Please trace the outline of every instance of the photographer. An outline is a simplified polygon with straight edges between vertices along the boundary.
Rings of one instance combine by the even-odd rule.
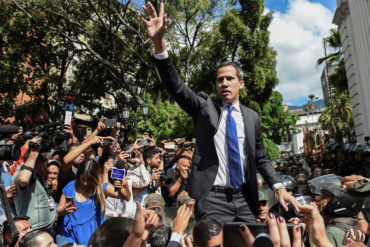
[[[162,188],[162,193],[165,199],[168,206],[170,206],[174,204],[179,193],[185,190],[187,185],[187,182],[191,168],[192,162],[191,160],[192,156],[192,152],[188,149],[192,147],[190,142],[185,142],[182,148],[177,152],[175,157],[171,159],[168,163],[170,168],[168,168],[164,177],[165,184]],[[176,166],[172,168],[172,166],[176,161]]]
[[[18,167],[12,179],[12,184],[17,185],[18,194],[14,197],[14,201],[17,215],[27,215],[31,224],[33,229],[46,228],[53,231],[54,224],[56,217],[56,209],[54,200],[47,190],[46,186],[47,162],[40,153],[40,148],[42,139],[39,137],[34,137],[29,144],[29,152],[27,157],[25,163]]]
[[[128,176],[132,179],[132,184],[134,197],[134,201],[139,201],[144,208],[144,202],[145,198],[149,193],[149,186],[152,181],[159,181],[161,173],[155,171],[160,165],[160,157],[158,149],[154,147],[150,147],[143,152],[143,158],[137,150],[136,152],[136,159],[139,165],[136,169],[128,172]],[[160,183],[157,183],[156,187],[159,187]],[[155,190],[157,188],[152,188]]]

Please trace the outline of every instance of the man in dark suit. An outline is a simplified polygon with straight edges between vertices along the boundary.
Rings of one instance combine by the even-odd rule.
[[[258,212],[258,195],[256,174],[258,170],[267,182],[276,192],[283,207],[287,210],[285,203],[290,202],[298,209],[299,205],[292,196],[288,194],[272,166],[264,147],[258,113],[239,103],[239,91],[244,87],[243,72],[233,63],[227,63],[220,65],[217,69],[216,86],[219,99],[213,99],[203,92],[196,94],[183,83],[168,55],[163,38],[167,27],[167,20],[164,14],[164,4],[161,2],[159,16],[156,12],[152,4],[148,3],[149,8],[143,6],[146,17],[138,15],[146,25],[148,33],[154,45],[155,51],[154,60],[162,80],[168,91],[182,108],[193,117],[196,131],[196,148],[193,157],[193,164],[191,174],[188,183],[188,191],[190,196],[196,200],[195,215],[198,220],[204,218],[213,218],[221,222],[241,221],[248,222],[256,222],[255,216]]]

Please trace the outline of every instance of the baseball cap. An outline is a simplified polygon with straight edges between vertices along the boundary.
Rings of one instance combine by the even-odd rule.
[[[144,203],[146,209],[160,208],[164,208],[165,204],[165,202],[162,196],[158,194],[154,193],[151,193],[145,198]]]
[[[258,195],[259,201],[267,201],[268,199],[266,193],[262,190],[258,190]]]

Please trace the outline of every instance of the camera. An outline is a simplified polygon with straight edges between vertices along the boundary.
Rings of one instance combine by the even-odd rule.
[[[49,152],[53,148],[62,152],[62,153],[66,153],[68,144],[69,134],[63,130],[65,126],[64,124],[56,123],[50,123],[48,124],[39,126],[35,128],[25,131],[22,135],[23,140],[25,141],[37,136],[41,137],[42,141],[40,145],[40,152]]]
[[[20,148],[18,145],[14,144],[10,145],[0,145],[0,160],[18,160],[20,156]]]
[[[109,139],[104,139],[103,143],[103,147],[109,147],[113,145],[113,140]]]
[[[127,152],[129,160],[130,159],[131,159],[135,158],[135,153],[133,152]]]

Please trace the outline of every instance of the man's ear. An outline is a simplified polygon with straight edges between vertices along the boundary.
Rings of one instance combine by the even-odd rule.
[[[244,80],[242,80],[238,83],[240,83],[240,89],[242,89],[243,88],[245,84]]]

